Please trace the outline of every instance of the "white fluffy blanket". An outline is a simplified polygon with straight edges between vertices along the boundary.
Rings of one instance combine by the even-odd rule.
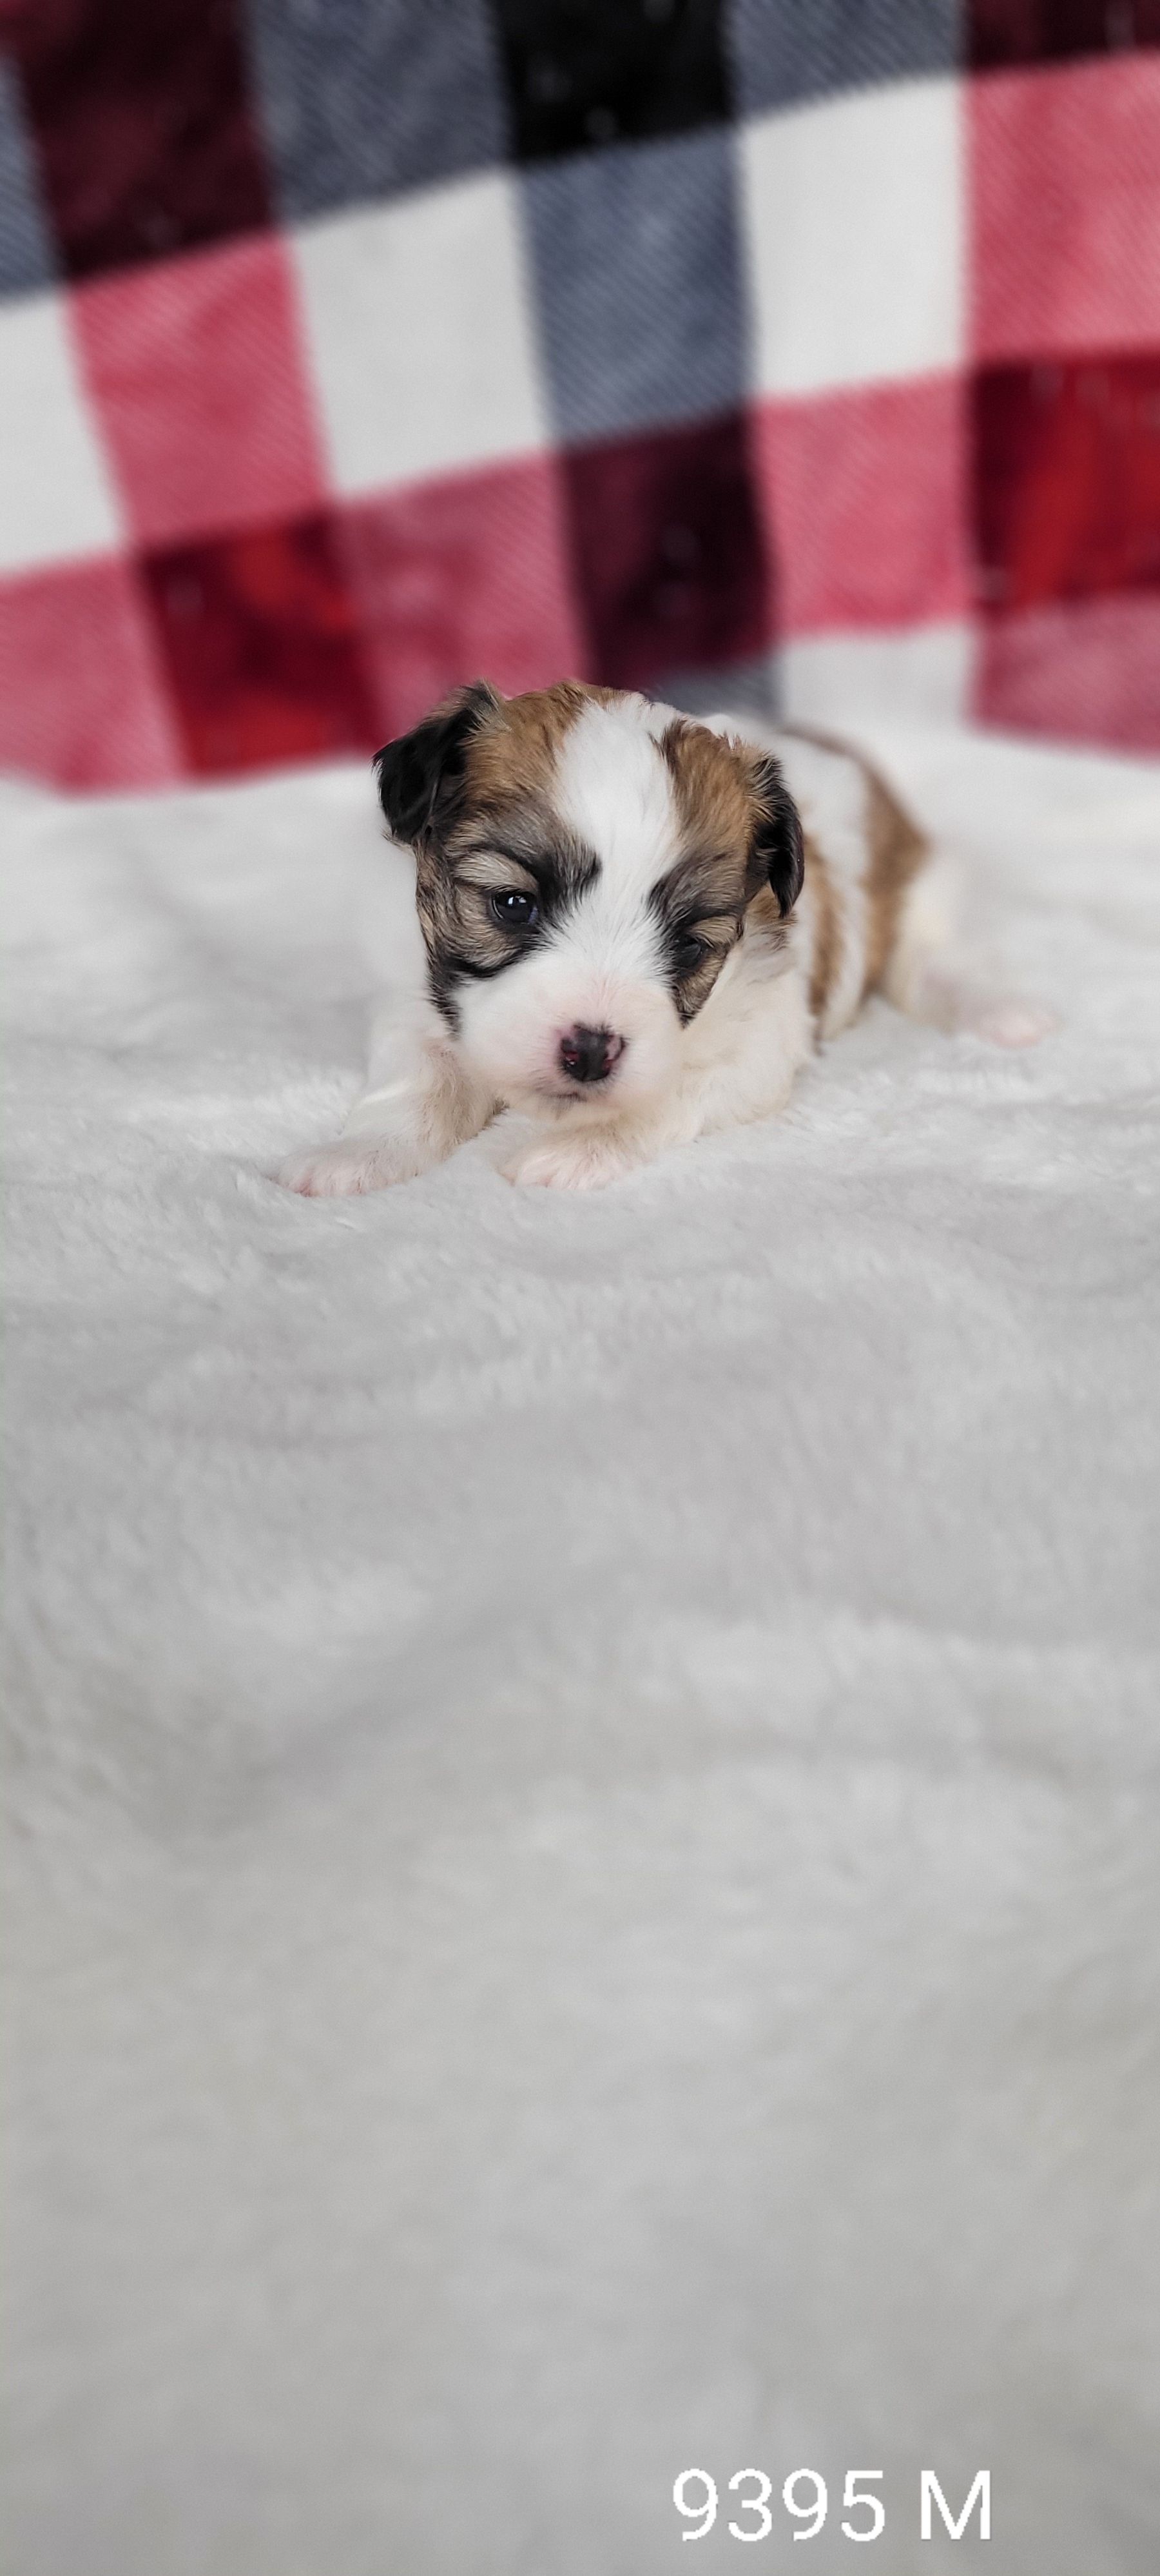
[[[713,2472],[725,2503],[693,2566],[749,2565],[727,2532],[729,2474],[764,2467],[777,2517],[759,2566],[796,2565],[779,2486],[799,2464],[825,2474],[833,2503],[809,2576],[864,2563],[838,2529],[846,2469],[884,2471],[880,2576],[985,2565],[991,2576],[1153,2576],[1160,2561],[1158,1679],[1160,791],[1144,767],[980,741],[874,737],[921,810],[989,864],[1018,977],[1064,1015],[1061,1034],[1024,1056],[913,1028],[879,1005],[811,1071],[785,1121],[693,1147],[596,1199],[511,1191],[481,1143],[423,1182],[364,1202],[305,1203],[263,1177],[282,1152],[333,1125],[358,1079],[369,977],[351,922],[386,871],[367,776],[347,770],[149,802],[65,803],[13,788],[2,805],[13,930],[9,1413],[15,1737],[5,1947],[21,1973],[6,2051],[11,2576],[647,2576],[685,2562],[670,2488],[687,2464]],[[993,2541],[919,2541],[919,2470],[933,2467],[956,2508],[979,2466],[993,2474]]]

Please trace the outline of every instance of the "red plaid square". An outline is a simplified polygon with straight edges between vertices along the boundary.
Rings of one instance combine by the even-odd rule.
[[[405,729],[451,686],[484,673],[507,692],[538,686],[585,669],[585,645],[575,612],[557,463],[549,457],[434,482],[345,507],[339,526],[349,585],[361,611],[368,676],[382,737]]]
[[[0,585],[0,766],[37,775],[67,788],[146,787],[167,784],[182,774],[186,764],[142,587],[131,565],[116,558],[99,558],[28,574]]]
[[[565,459],[574,554],[594,665],[601,679],[615,687],[638,688],[758,655],[770,642],[770,596],[763,537],[751,484],[747,424],[739,415],[575,451]]]
[[[0,12],[13,22],[26,108],[35,134],[38,166],[63,266],[72,277],[162,257],[268,223],[270,194],[249,99],[245,53],[232,0],[34,0],[26,6]]]
[[[1049,600],[1144,588],[1160,589],[1160,355],[987,370],[974,386],[976,527],[987,605],[1003,614]]]
[[[1157,346],[1160,341],[1160,55],[1130,55],[981,77],[970,85],[967,103],[973,231],[973,340],[982,359]]]
[[[760,407],[753,428],[758,480],[772,540],[779,625],[788,634],[926,623],[962,615],[971,589],[966,547],[964,390],[958,375],[899,382]]]
[[[168,551],[147,559],[145,570],[192,768],[205,772],[222,772],[328,756],[375,746],[375,723],[363,674],[355,612],[337,555],[332,523],[322,517]]]
[[[991,623],[981,638],[975,690],[975,713],[1003,728],[1160,753],[1160,595],[1146,592],[1049,605]]]
[[[118,479],[127,520],[141,543],[155,545],[288,517],[316,507],[325,498],[326,478],[300,343],[293,277],[283,243],[274,235],[259,235],[159,264],[119,271],[72,292],[70,314],[88,387]]]

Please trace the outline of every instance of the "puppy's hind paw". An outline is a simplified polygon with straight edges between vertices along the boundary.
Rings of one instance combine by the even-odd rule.
[[[971,1034],[991,1044],[1011,1049],[1031,1047],[1060,1028],[1059,1016],[1037,1001],[994,982],[988,974],[939,956],[922,962],[908,978],[902,991],[892,996],[913,1018],[951,1034]]]
[[[1037,1044],[1057,1030],[1060,1024],[1057,1016],[1044,1006],[1016,995],[1006,995],[980,1004],[967,1024],[975,1034],[992,1044],[1011,1049],[1026,1048]]]
[[[369,1193],[418,1176],[428,1163],[420,1148],[403,1138],[366,1136],[354,1134],[289,1157],[274,1176],[283,1187],[309,1197],[335,1197]]]

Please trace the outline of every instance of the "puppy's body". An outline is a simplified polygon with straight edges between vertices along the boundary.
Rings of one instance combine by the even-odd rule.
[[[292,1160],[281,1177],[310,1195],[365,1191],[418,1175],[509,1107],[534,1116],[539,1132],[513,1152],[506,1174],[515,1181],[574,1187],[600,1186],[678,1142],[779,1111],[817,1040],[837,1036],[876,988],[904,1009],[1018,1043],[1042,1033],[1038,1022],[971,997],[941,956],[945,935],[931,847],[869,764],[828,739],[787,731],[750,739],[731,717],[695,721],[640,697],[566,684],[505,702],[483,686],[465,692],[378,758],[381,797],[392,835],[415,851],[418,910],[428,957],[428,990],[393,1020],[369,1089],[337,1142]]]

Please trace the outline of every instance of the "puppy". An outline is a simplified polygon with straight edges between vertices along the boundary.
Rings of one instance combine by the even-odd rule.
[[[508,1107],[535,1120],[505,1164],[510,1181],[566,1188],[602,1187],[674,1145],[779,1111],[816,1043],[845,1029],[874,990],[911,1014],[1021,1045],[1044,1032],[1035,1012],[972,993],[948,962],[934,856],[927,841],[867,761],[823,737],[789,729],[753,740],[728,716],[698,721],[637,695],[565,682],[506,700],[482,682],[462,690],[376,758],[379,792],[390,835],[413,852],[429,990],[394,1020],[375,1079],[336,1142],[294,1157],[279,1175],[289,1187],[314,1196],[368,1191],[422,1174]]]

